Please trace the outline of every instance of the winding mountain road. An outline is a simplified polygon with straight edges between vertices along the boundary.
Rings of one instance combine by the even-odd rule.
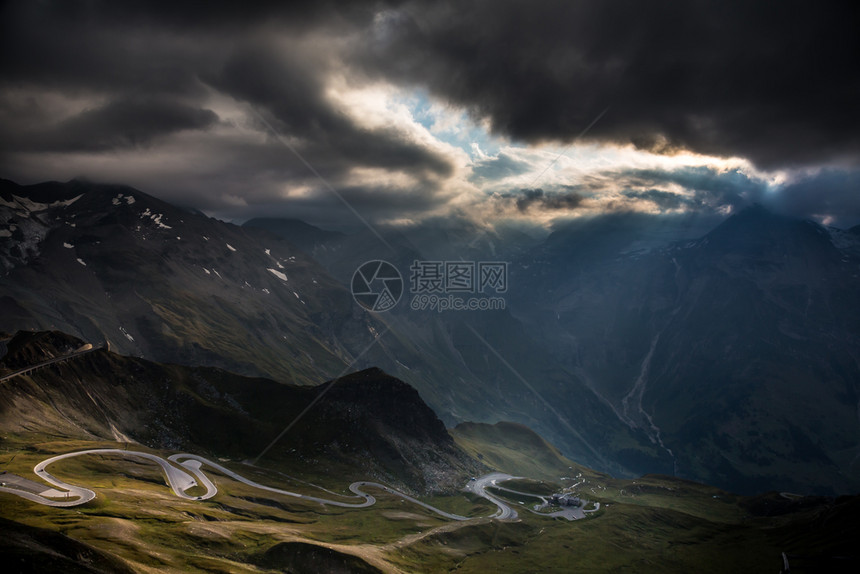
[[[8,492],[44,505],[56,507],[71,507],[84,504],[96,498],[95,492],[87,488],[66,483],[48,472],[47,467],[56,462],[73,457],[87,455],[116,455],[153,461],[161,467],[169,486],[176,496],[188,500],[206,500],[216,495],[218,491],[213,481],[203,472],[202,467],[207,466],[234,480],[257,489],[327,505],[349,508],[365,508],[376,504],[376,498],[362,489],[367,488],[376,488],[420,506],[445,518],[458,521],[471,520],[466,517],[444,511],[381,483],[365,481],[354,482],[348,487],[351,492],[363,500],[359,502],[346,502],[301,494],[260,484],[204,457],[185,453],[172,455],[166,459],[149,453],[119,449],[92,449],[57,455],[38,463],[34,468],[35,474],[50,484],[62,490],[50,490],[37,494],[16,488],[0,486],[0,492]],[[500,473],[494,473],[469,482],[467,489],[493,502],[500,509],[490,518],[507,519],[516,519],[517,513],[503,502],[485,491],[485,486],[511,477]],[[207,491],[199,496],[189,495],[185,491],[197,486],[203,487]]]
[[[496,482],[517,478],[507,474],[501,473],[492,473],[473,480],[467,485],[466,490],[470,491],[490,501],[498,507],[498,512],[491,517],[503,520],[515,520],[518,516],[517,512],[505,502],[487,492],[486,489],[489,486],[496,486]]]
[[[27,374],[35,370],[61,362],[79,357],[101,349],[103,347],[99,346],[73,352],[69,354],[53,358],[27,367],[0,377],[0,382],[4,382],[17,376]]]
[[[206,465],[237,481],[257,489],[327,505],[349,508],[362,508],[374,505],[376,501],[375,497],[365,492],[361,488],[376,488],[401,498],[451,520],[464,521],[470,518],[446,512],[380,483],[365,481],[353,482],[348,489],[363,501],[354,503],[314,497],[263,485],[242,476],[219,464],[200,456],[186,453],[172,455],[166,459],[149,453],[119,449],[90,449],[57,455],[38,463],[34,468],[34,473],[50,484],[62,490],[49,489],[37,494],[24,489],[7,486],[5,482],[0,487],[0,492],[7,492],[43,505],[55,507],[73,507],[87,503],[96,497],[95,492],[87,488],[69,484],[48,473],[47,467],[55,462],[73,457],[94,454],[110,454],[149,460],[160,466],[169,486],[176,496],[188,500],[205,500],[217,495],[217,488],[210,478],[202,471],[202,466]],[[465,489],[492,502],[499,510],[489,518],[516,520],[518,513],[503,501],[487,492],[486,487],[514,477],[501,473],[493,473],[470,481]],[[86,348],[27,367],[0,377],[0,382],[64,361],[102,349],[87,344]],[[198,496],[188,495],[186,491],[197,486],[204,487],[206,493]]]

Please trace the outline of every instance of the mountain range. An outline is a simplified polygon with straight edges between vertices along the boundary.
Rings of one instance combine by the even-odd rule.
[[[277,466],[312,466],[316,472],[328,472],[338,476],[372,477],[417,493],[448,491],[483,468],[459,450],[441,422],[413,388],[379,370],[369,369],[351,374],[320,386],[299,386],[277,383],[268,379],[242,377],[217,368],[165,365],[100,349],[85,356],[36,371],[29,377],[15,377],[5,382],[0,405],[0,432],[21,436],[62,436],[71,439],[136,443],[148,448],[210,453],[256,464],[265,448],[265,463]],[[60,332],[21,332],[7,341],[0,374],[66,354],[82,346],[82,341]],[[266,448],[293,419],[298,422],[270,449]],[[300,416],[307,404],[319,402],[317,407]],[[316,399],[324,392],[325,401]]]
[[[632,480],[617,479],[575,463],[530,429],[518,423],[463,423],[448,431],[412,387],[376,369],[364,370],[315,387],[287,385],[266,379],[244,377],[212,367],[168,365],[84,345],[82,340],[59,332],[21,331],[3,341],[0,371],[4,392],[0,397],[0,471],[2,506],[0,548],[8,571],[89,573],[166,571],[387,573],[426,572],[533,572],[536,563],[543,572],[602,571],[635,567],[642,572],[689,571],[712,572],[774,569],[788,559],[796,571],[854,572],[858,561],[854,553],[858,496],[831,498],[772,492],[744,498],[714,487],[667,476],[648,475]],[[156,466],[138,456],[162,456],[188,449],[223,465],[206,471],[217,486],[216,496],[202,500],[200,486],[191,486],[192,495],[181,498],[166,485]],[[33,470],[35,462],[97,448],[51,466],[51,475],[96,490],[95,499],[71,508],[46,506],[9,494],[8,483],[57,499],[58,493],[44,488],[45,470]],[[260,483],[331,500],[349,500],[345,485],[352,480],[376,479],[421,497],[406,500],[378,487],[371,507],[341,508],[258,487]],[[468,475],[492,470],[517,474],[490,489],[520,513],[514,520],[491,519],[494,507],[461,487],[477,483]],[[586,499],[586,514],[572,522],[534,512],[533,503],[561,490]],[[298,421],[258,460],[248,459],[298,415]],[[423,501],[466,517],[452,521],[416,504]],[[64,359],[11,378],[6,374],[54,359]],[[228,468],[258,482],[255,488],[226,473]]]
[[[111,350],[161,362],[216,367],[252,377],[264,376],[300,388],[376,366],[414,387],[445,425],[513,421],[537,430],[575,461],[622,478],[656,472],[705,482],[744,494],[774,489],[826,494],[856,492],[860,487],[860,302],[860,229],[842,230],[777,215],[755,205],[716,223],[623,213],[559,225],[546,237],[511,229],[492,231],[452,222],[446,227],[378,228],[382,241],[369,231],[350,234],[322,230],[294,220],[253,220],[240,227],[172,206],[135,189],[76,181],[22,186],[3,180],[0,191],[0,331],[57,329],[92,343],[110,342]],[[509,277],[504,310],[442,313],[410,309],[409,294],[391,312],[373,315],[354,303],[348,289],[355,268],[374,258],[391,262],[409,283],[409,266],[416,260],[507,261]]]

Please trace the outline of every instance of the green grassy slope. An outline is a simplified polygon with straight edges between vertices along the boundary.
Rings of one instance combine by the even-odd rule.
[[[441,422],[413,388],[375,368],[341,377],[335,384],[312,387],[278,383],[267,379],[244,377],[217,369],[166,365],[101,350],[6,381],[0,400],[0,430],[22,437],[36,432],[74,439],[132,440],[150,448],[180,450],[241,460],[254,459],[290,424],[290,430],[260,459],[260,465],[279,470],[310,468],[357,479],[369,476],[418,493],[453,490],[482,467],[457,447]],[[21,333],[11,340],[4,362],[10,367],[34,363],[80,345],[80,341],[57,332]],[[299,418],[300,414],[324,392],[326,396]]]
[[[590,502],[585,509],[600,508],[575,522],[530,513],[535,497],[503,494],[518,508],[519,520],[502,522],[485,517],[495,510],[487,501],[453,491],[424,495],[422,501],[476,519],[455,523],[389,493],[374,491],[378,504],[366,509],[337,508],[255,489],[215,472],[210,473],[220,492],[209,501],[182,500],[171,493],[156,465],[112,455],[92,455],[63,460],[50,468],[58,478],[95,489],[98,498],[84,506],[66,509],[45,507],[8,494],[0,494],[0,530],[15,533],[4,539],[3,552],[42,569],[74,570],[70,561],[85,560],[82,572],[131,570],[138,572],[272,572],[286,569],[399,573],[474,572],[778,572],[785,551],[795,572],[856,572],[860,497],[738,496],[711,486],[660,475],[648,475],[632,480],[616,479],[574,463],[529,428],[514,424],[462,424],[448,432],[412,389],[372,368],[342,379],[256,468],[242,461],[258,451],[322,390],[241,377],[219,370],[164,365],[101,351],[6,382],[0,400],[0,469],[36,481],[32,466],[55,454],[91,448],[131,448],[167,456],[181,449],[220,459],[228,467],[263,484],[327,498],[346,497],[352,479],[398,481],[420,490],[439,483],[447,467],[449,484],[465,485],[469,476],[491,468],[529,478],[502,485],[541,496],[563,488]],[[55,354],[80,342],[59,333],[20,335],[7,343],[9,366]],[[110,439],[113,429],[135,437],[139,444],[125,445]]]
[[[557,448],[527,427],[519,424],[504,421],[493,425],[482,423],[462,423],[449,431],[458,445],[473,456],[492,468],[514,475],[538,479],[557,481],[562,477],[570,477],[582,472],[594,476],[602,475],[565,458]]]

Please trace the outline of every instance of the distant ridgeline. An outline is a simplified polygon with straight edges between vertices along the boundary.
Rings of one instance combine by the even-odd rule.
[[[368,231],[345,236],[293,220],[256,220],[239,227],[178,208],[132,188],[75,181],[22,186],[2,180],[0,190],[0,331],[59,330],[98,345],[107,340],[115,352],[167,363],[210,366],[296,385],[315,385],[339,375],[359,355],[353,370],[376,366],[411,385],[449,428],[463,421],[513,420],[536,430],[578,463],[625,478],[653,472],[703,481],[743,493],[780,490],[834,494],[860,491],[860,420],[856,417],[860,374],[860,228],[841,230],[776,215],[756,206],[734,214],[712,229],[702,230],[685,218],[622,214],[560,224],[543,240],[506,228],[490,232],[448,222],[451,228],[378,229],[394,252]],[[347,286],[358,265],[373,259],[389,260],[406,278],[414,260],[508,261],[506,309],[476,312],[416,312],[404,301],[383,316],[366,312],[354,302]]]

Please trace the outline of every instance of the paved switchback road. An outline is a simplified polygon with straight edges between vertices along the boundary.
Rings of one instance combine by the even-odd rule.
[[[39,463],[34,467],[35,475],[63,491],[54,491],[50,497],[10,487],[0,487],[0,492],[7,492],[47,506],[60,507],[72,507],[87,503],[95,498],[96,493],[89,489],[67,483],[48,473],[47,466],[64,459],[86,455],[113,455],[150,460],[160,466],[172,491],[178,496],[187,500],[205,500],[213,497],[218,491],[216,485],[201,469],[205,465],[239,482],[261,490],[327,505],[349,508],[364,508],[376,504],[375,497],[365,492],[362,488],[376,488],[409,501],[448,519],[462,521],[468,518],[441,510],[380,483],[364,481],[352,483],[349,488],[361,502],[348,502],[328,499],[301,494],[260,484],[241,475],[217,463],[200,456],[186,453],[172,455],[167,459],[148,453],[118,449],[91,449],[54,456]],[[185,492],[195,486],[202,486],[207,492],[198,496],[189,495]]]
[[[53,358],[30,366],[0,377],[0,382],[3,382],[17,376],[26,374],[35,370],[61,362],[79,357],[101,349],[103,347],[94,347],[81,351],[77,351],[69,354]]]
[[[465,489],[474,493],[490,501],[500,509],[491,517],[503,520],[513,520],[518,517],[518,513],[505,502],[489,493],[485,490],[489,486],[495,486],[497,482],[521,477],[516,477],[502,473],[492,473],[472,480]]]

